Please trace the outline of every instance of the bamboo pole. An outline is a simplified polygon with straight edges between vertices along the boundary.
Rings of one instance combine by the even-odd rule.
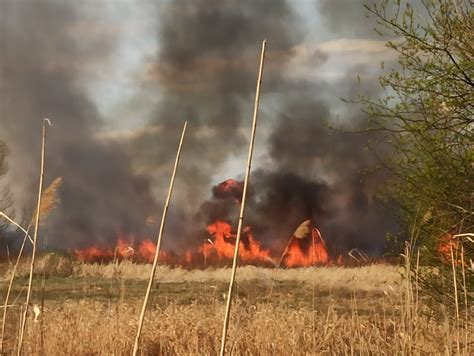
[[[266,39],[262,43],[260,63],[256,88],[256,92],[251,135],[249,146],[247,163],[244,184],[242,195],[241,205],[236,240],[234,250],[233,263],[230,281],[227,296],[227,300],[222,334],[220,355],[223,356],[225,352],[226,343],[232,298],[233,289],[235,278],[238,259],[238,254],[244,216],[247,192],[253,154],[254,145],[256,133],[258,112],[261,85],[263,73],[264,61],[266,45]]]
[[[29,303],[31,296],[33,275],[34,273],[34,268],[36,253],[37,241],[39,226],[41,210],[41,205],[43,185],[44,175],[45,156],[46,130],[47,124],[51,127],[51,123],[48,118],[43,119],[42,138],[41,158],[39,184],[37,204],[34,233],[33,238],[32,257],[30,265],[29,279],[26,298],[25,306],[21,323],[20,333],[19,337],[17,354],[21,355],[26,324]]]
[[[172,194],[175,178],[180,157],[182,145],[183,143],[187,125],[187,122],[185,122],[183,128],[180,140],[178,147],[175,161],[165,205],[163,209],[162,218],[159,230],[153,264],[143,304],[139,318],[139,321],[133,349],[133,355],[136,356],[138,352],[141,334],[142,329],[147,306],[150,295],[151,289],[156,271],[159,255],[162,238],[163,233],[169,205]]]

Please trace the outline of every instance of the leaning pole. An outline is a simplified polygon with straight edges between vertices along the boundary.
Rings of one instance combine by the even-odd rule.
[[[247,163],[241,202],[240,212],[236,240],[234,250],[233,262],[231,276],[227,296],[227,300],[224,320],[222,333],[220,355],[223,356],[225,352],[226,342],[231,309],[233,288],[235,280],[236,271],[238,260],[238,254],[244,216],[246,202],[246,198],[253,154],[254,143],[256,134],[258,111],[261,85],[263,73],[264,61],[266,45],[266,39],[262,43],[260,63],[256,88],[256,92],[251,135],[249,146]]]
[[[140,343],[141,334],[148,302],[151,293],[151,289],[154,279],[158,262],[162,238],[170,202],[172,194],[177,170],[187,125],[185,121],[182,131],[177,151],[174,165],[171,177],[167,196],[163,210],[161,222],[157,239],[157,243],[152,267],[142,307],[139,318],[137,330],[133,348],[133,356],[137,356]]]

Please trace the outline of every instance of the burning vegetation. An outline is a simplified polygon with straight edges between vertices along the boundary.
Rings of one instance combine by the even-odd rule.
[[[189,249],[179,254],[169,251],[160,251],[160,261],[164,264],[194,267],[213,265],[222,265],[231,261],[234,251],[236,235],[230,223],[225,221],[216,221],[207,226],[201,243],[196,249]],[[79,261],[88,262],[106,262],[114,260],[129,260],[142,263],[152,263],[156,248],[156,244],[149,239],[144,239],[136,244],[134,236],[129,237],[120,235],[114,248],[110,247],[91,246],[83,249],[74,249],[74,255]],[[309,235],[299,238],[291,238],[287,248],[282,255],[280,265],[287,267],[302,267],[316,265],[325,265],[331,262],[326,246],[317,228],[313,228]],[[239,248],[239,258],[242,264],[248,264],[264,266],[278,266],[278,255],[265,248],[253,234],[250,226],[246,226],[243,231],[242,239]]]
[[[236,238],[229,212],[241,202],[243,182],[233,179],[227,179],[212,188],[213,201],[212,199],[213,209],[203,210],[210,211],[210,218],[216,218],[206,226],[205,230],[196,235],[188,248],[184,249],[177,253],[169,250],[161,250],[159,261],[164,264],[191,267],[206,267],[210,265],[224,265],[229,263],[233,257]],[[302,222],[291,235],[284,237],[288,242],[283,252],[273,245],[276,239],[269,240],[270,243],[263,244],[254,233],[251,225],[244,226],[239,248],[239,259],[241,264],[248,264],[264,266],[303,267],[318,265],[326,265],[332,262],[325,242],[319,230],[313,226],[310,219]],[[122,234],[117,237],[115,247],[101,247],[96,245],[81,249],[74,249],[74,255],[78,260],[86,262],[105,262],[115,260],[129,260],[140,263],[152,263],[156,249],[156,244],[148,238],[138,240],[135,236]]]

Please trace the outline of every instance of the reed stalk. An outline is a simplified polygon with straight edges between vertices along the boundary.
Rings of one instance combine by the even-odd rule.
[[[163,210],[161,222],[158,235],[154,259],[147,288],[139,318],[137,331],[134,343],[133,351],[133,355],[136,356],[138,352],[143,325],[147,306],[151,290],[155,275],[159,257],[160,248],[168,210],[172,194],[174,183],[183,143],[187,125],[185,121],[183,128],[177,151],[176,157],[165,204]]]
[[[459,306],[458,299],[457,278],[456,273],[456,262],[455,258],[457,258],[457,253],[455,257],[452,246],[450,246],[451,264],[452,265],[453,279],[454,294],[455,308],[456,316],[455,314],[456,326],[456,330],[457,336],[456,340],[457,354],[460,354],[460,335],[459,331],[460,325]]]
[[[27,292],[23,317],[21,321],[20,333],[18,342],[18,346],[17,355],[21,355],[22,350],[27,317],[29,303],[31,297],[36,251],[38,234],[41,210],[41,206],[44,176],[45,157],[46,135],[46,128],[48,124],[51,126],[51,121],[47,118],[43,120],[42,135],[41,160],[40,165],[39,187],[38,192],[38,197],[34,228],[32,255],[30,264],[30,268],[28,285]]]
[[[244,216],[246,199],[249,179],[255,139],[256,133],[258,112],[261,84],[262,80],[265,54],[266,44],[266,39],[262,43],[259,69],[256,90],[255,103],[254,108],[252,129],[248,152],[248,157],[242,195],[241,205],[234,251],[231,277],[228,289],[226,307],[223,325],[221,344],[220,355],[223,356],[225,352],[226,343],[229,320],[232,301],[232,296],[237,266],[239,246],[240,242]]]

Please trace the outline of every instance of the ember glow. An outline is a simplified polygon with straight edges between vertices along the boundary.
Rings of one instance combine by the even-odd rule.
[[[450,264],[452,263],[452,256],[454,256],[454,260],[455,264],[459,265],[462,263],[462,259],[460,245],[459,241],[455,238],[453,234],[447,233],[440,238],[437,249],[439,255],[444,262]]]
[[[213,193],[215,197],[222,198],[226,198],[231,197],[235,199],[236,203],[240,203],[242,197],[243,187],[243,181],[238,181],[234,179],[227,179],[219,184],[213,188]]]

